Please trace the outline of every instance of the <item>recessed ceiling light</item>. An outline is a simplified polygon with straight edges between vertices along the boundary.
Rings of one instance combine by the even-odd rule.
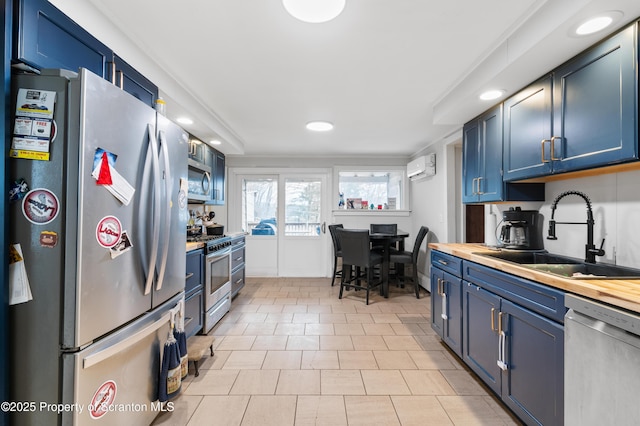
[[[479,96],[481,100],[493,100],[497,99],[502,96],[505,92],[504,90],[490,90],[483,93]]]
[[[287,12],[297,19],[310,23],[321,23],[329,21],[338,16],[343,10],[345,6],[346,0],[282,0],[283,5]]]
[[[306,127],[308,130],[321,132],[325,131],[329,131],[333,129],[334,127],[332,123],[324,121],[314,121],[306,124]]]
[[[216,139],[214,139],[209,142],[212,145],[221,145],[221,141]]]
[[[608,11],[599,14],[579,24],[575,29],[574,34],[579,36],[588,35],[598,32],[612,25],[616,21],[620,19],[624,15],[619,11]]]
[[[193,120],[187,117],[180,117],[176,119],[177,122],[181,124],[188,125],[193,124]]]

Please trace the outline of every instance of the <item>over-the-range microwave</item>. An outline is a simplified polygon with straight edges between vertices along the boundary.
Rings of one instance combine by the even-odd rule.
[[[212,200],[212,190],[213,188],[211,175],[212,171],[211,167],[198,161],[192,159],[188,159],[188,196],[189,202],[204,202]]]

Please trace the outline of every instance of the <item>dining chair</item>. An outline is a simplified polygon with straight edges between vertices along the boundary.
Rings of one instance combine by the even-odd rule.
[[[378,233],[393,234],[397,233],[397,224],[370,224],[370,233]],[[375,243],[372,245],[372,249],[377,250],[381,250],[385,247],[380,243]]]
[[[423,241],[429,231],[429,228],[422,225],[416,237],[412,251],[391,251],[390,256],[390,263],[395,264],[395,268],[397,272],[404,268],[405,263],[412,265],[412,275],[410,279],[412,280],[415,286],[415,290],[416,298],[420,299],[419,292],[418,270],[417,263],[419,251]],[[403,274],[397,274],[399,280],[405,281],[408,278]]]
[[[383,264],[383,255],[370,249],[369,231],[365,229],[360,230],[339,228],[336,229],[339,240],[341,244],[343,262],[339,298],[342,299],[344,289],[347,288],[361,289],[366,291],[366,303],[368,306],[370,290],[382,285],[383,281],[381,275],[375,282],[374,266]],[[362,280],[366,280],[366,285],[361,284]],[[352,274],[352,268],[355,268],[355,274]]]
[[[337,234],[337,228],[343,229],[343,224],[333,224],[328,226],[332,240],[333,244],[334,257],[333,272],[331,286],[334,286],[335,280],[336,277],[341,278],[342,276],[342,267],[339,271],[337,268],[338,264],[338,259],[342,257],[342,253],[340,241]]]

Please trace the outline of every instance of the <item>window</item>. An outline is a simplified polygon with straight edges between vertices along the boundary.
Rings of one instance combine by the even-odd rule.
[[[342,170],[338,172],[338,190],[341,195],[341,199],[339,202],[339,208],[356,209],[405,209],[404,185],[405,173],[404,168],[397,170]],[[344,208],[342,205],[344,201]]]
[[[257,178],[243,179],[242,184],[242,229],[254,235],[277,235],[277,222],[278,182],[277,178]]]

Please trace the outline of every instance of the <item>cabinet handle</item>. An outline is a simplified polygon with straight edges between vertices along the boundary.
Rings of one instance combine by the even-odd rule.
[[[194,276],[194,275],[193,271],[192,273],[187,274],[185,278],[185,280],[187,280],[193,276]]]
[[[503,333],[503,328],[502,324],[503,312],[499,312],[498,315],[498,334],[502,335]]]
[[[236,258],[235,257],[234,261],[240,261],[244,258],[241,256]]]
[[[236,281],[234,282],[237,284],[241,283],[243,281],[242,277],[241,279],[239,279]]]
[[[554,156],[555,152],[555,140],[558,139],[563,139],[560,137],[553,136],[550,141],[551,156],[551,160],[553,161],[557,161],[561,160],[561,158],[557,158]]]
[[[478,178],[473,178],[472,181],[472,194],[475,195],[477,194],[476,189],[476,183]]]
[[[121,90],[124,90],[124,73],[121,71],[117,71],[117,73],[119,77],[119,86]]]
[[[211,177],[209,173],[208,172],[204,172],[202,177],[201,186],[205,196],[210,194],[211,186]],[[207,183],[205,184],[205,179]]]
[[[545,142],[549,141],[550,142],[552,141],[549,139],[543,139],[541,142],[541,159],[542,163],[549,163],[550,161],[545,158],[545,149],[544,151]]]
[[[491,308],[491,320],[490,318],[491,326],[491,331],[497,332],[498,331],[495,327],[495,315],[494,315],[496,310],[495,308]]]
[[[109,62],[111,69],[111,78],[110,80],[113,85],[117,84],[116,83],[116,66],[115,62]]]
[[[448,265],[448,262],[444,260],[439,259],[438,262],[439,263],[446,266]]]
[[[481,190],[481,181],[485,178],[481,177],[478,177],[477,183],[478,189],[477,194],[481,195],[485,193],[482,191]]]
[[[499,343],[499,359],[497,360],[497,364],[500,369],[504,371],[508,370],[508,365],[506,361],[506,334],[502,328],[502,324],[503,312],[500,312],[498,317]]]

